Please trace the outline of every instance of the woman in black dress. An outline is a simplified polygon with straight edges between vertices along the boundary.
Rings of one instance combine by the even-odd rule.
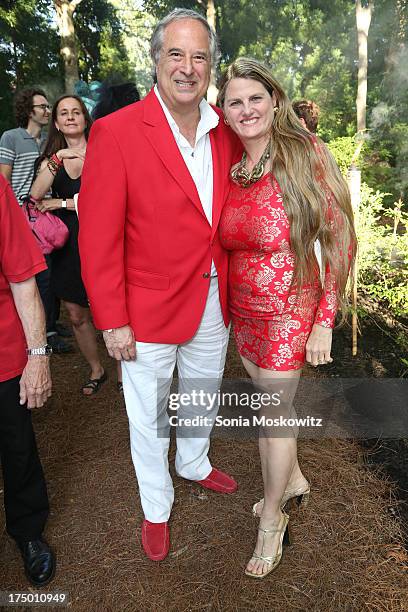
[[[31,189],[31,197],[37,201],[37,208],[42,211],[51,211],[65,223],[69,230],[69,238],[63,248],[52,252],[51,257],[51,286],[54,294],[62,300],[69,314],[80,350],[91,368],[89,380],[83,387],[83,395],[91,395],[98,391],[99,387],[107,378],[98,354],[95,330],[91,320],[87,297],[81,276],[81,270],[78,246],[78,219],[75,211],[74,196],[79,192],[82,169],[85,156],[88,133],[91,125],[91,119],[85,106],[79,96],[65,95],[58,99],[53,108],[48,137],[43,154],[40,159],[39,171]],[[53,198],[43,199],[51,188]]]

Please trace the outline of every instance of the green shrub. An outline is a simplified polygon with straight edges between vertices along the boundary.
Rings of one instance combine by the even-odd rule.
[[[327,145],[334,157],[343,175],[346,176],[353,156],[356,149],[356,142],[354,137],[349,136],[345,137],[341,137],[334,139],[327,143]]]
[[[370,167],[363,164],[364,155],[359,157],[362,164],[361,202],[356,219],[356,228],[359,246],[358,257],[358,284],[359,290],[369,295],[392,311],[394,315],[408,316],[408,215],[404,208],[402,199],[389,206],[389,194],[369,186],[364,180],[365,176],[372,178],[370,174]],[[355,137],[343,137],[332,140],[328,145],[338,164],[343,175],[347,178],[347,172],[356,148]],[[376,165],[376,177],[378,181],[380,165]],[[389,169],[381,168],[384,172]]]
[[[363,182],[361,186],[361,203],[356,220],[357,234],[359,243],[358,264],[358,275],[359,289],[367,293],[387,307],[396,315],[408,316],[408,214],[403,211],[403,204],[401,200],[391,209],[384,207],[384,198],[386,194],[374,190]]]

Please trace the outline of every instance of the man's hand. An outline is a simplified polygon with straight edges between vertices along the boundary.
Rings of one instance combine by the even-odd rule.
[[[333,361],[330,355],[332,340],[332,329],[324,327],[318,324],[314,324],[306,344],[306,361],[314,366],[321,364],[329,363]]]
[[[103,331],[103,336],[106,346],[109,355],[119,361],[122,360],[128,361],[136,359],[136,349],[133,331],[129,325],[128,325],[114,329],[111,331]]]
[[[20,405],[27,403],[27,408],[29,409],[42,407],[47,400],[51,395],[52,384],[48,357],[35,355],[28,358],[27,363],[20,380]]]

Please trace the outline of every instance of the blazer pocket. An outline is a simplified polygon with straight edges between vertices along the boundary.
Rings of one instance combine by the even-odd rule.
[[[156,290],[168,290],[170,282],[169,276],[135,269],[133,268],[127,268],[126,273],[126,280],[129,284]]]

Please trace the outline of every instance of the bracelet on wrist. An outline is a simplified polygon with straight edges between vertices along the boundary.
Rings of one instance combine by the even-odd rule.
[[[52,160],[59,166],[61,166],[63,163],[63,161],[59,158],[58,157],[56,153],[55,153],[51,156],[51,160]]]
[[[48,356],[52,354],[52,347],[48,344],[45,345],[40,347],[31,348],[27,348],[26,350],[27,356]]]
[[[59,167],[60,167],[56,162],[51,159],[50,159],[47,164],[47,167],[50,172],[55,176],[58,171]]]

